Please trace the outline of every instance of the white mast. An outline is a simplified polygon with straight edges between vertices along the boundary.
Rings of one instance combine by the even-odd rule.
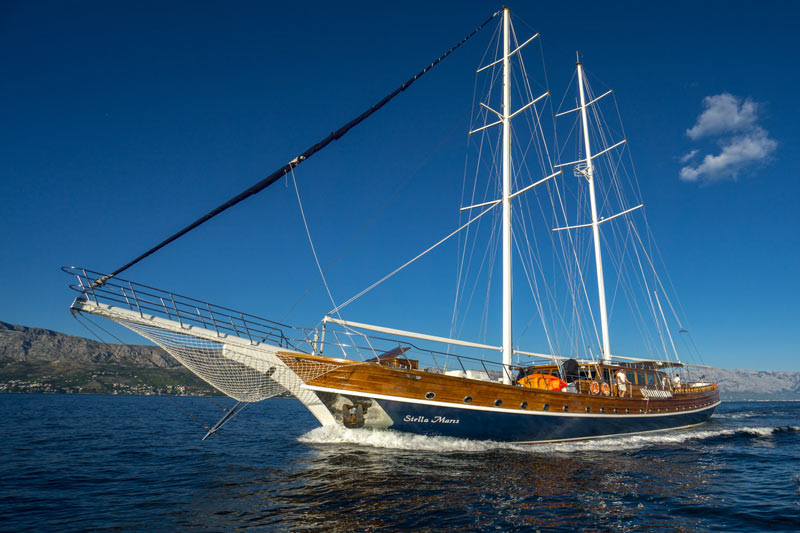
[[[509,9],[504,6],[503,11],[503,97],[502,118],[503,124],[502,175],[503,193],[502,201],[503,211],[503,311],[502,342],[503,356],[502,361],[504,365],[510,365],[512,361],[513,350],[512,343],[512,267],[511,188],[510,165],[510,71],[509,59],[510,51],[510,19]],[[506,384],[511,384],[510,370],[505,366],[502,381]]]
[[[588,179],[590,195],[593,235],[600,311],[602,331],[603,348],[602,359],[606,362],[610,361],[611,356],[605,293],[599,230],[593,174],[593,167],[589,135],[584,87],[584,80],[582,64],[578,58],[577,66],[580,97],[584,142],[586,156],[585,161],[586,167],[584,176]]]

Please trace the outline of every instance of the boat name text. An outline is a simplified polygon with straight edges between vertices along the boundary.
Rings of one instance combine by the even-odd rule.
[[[438,415],[430,418],[423,416],[418,416],[406,415],[403,420],[405,422],[429,423],[434,424],[457,424],[461,421],[458,419],[453,419]]]

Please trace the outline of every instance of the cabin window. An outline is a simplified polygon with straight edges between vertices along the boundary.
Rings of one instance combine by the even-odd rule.
[[[587,405],[585,409],[586,413],[590,413],[591,412],[591,408],[592,407],[588,406]]]
[[[563,412],[567,412],[569,411],[569,407],[568,405],[564,405],[563,408]]]
[[[545,403],[543,406],[542,410],[545,411],[549,411],[550,407],[550,405],[549,403]]]
[[[502,405],[503,401],[502,399],[496,399],[494,402],[494,406],[496,407],[500,407]]]
[[[628,383],[634,383],[635,379],[634,373],[630,371],[627,371],[625,372]]]
[[[647,384],[650,386],[655,386],[656,382],[654,374],[648,373],[647,376]]]
[[[425,394],[425,398],[429,400],[431,400],[435,398],[436,394],[433,392],[428,392]]]
[[[646,383],[645,378],[645,374],[642,372],[638,372],[636,373],[637,381],[636,381],[638,385],[642,386]]]
[[[473,401],[473,397],[471,396],[465,396],[463,400],[464,402],[464,403],[468,404],[472,402]]]
[[[603,370],[604,381],[610,381],[610,373],[609,369],[605,368]]]
[[[525,401],[522,401],[520,405],[520,409],[527,409],[528,405],[529,404]]]

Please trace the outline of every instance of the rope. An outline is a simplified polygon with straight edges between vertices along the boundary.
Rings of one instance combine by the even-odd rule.
[[[312,253],[319,272],[329,298],[333,306],[338,309],[324,274],[316,252],[304,212],[294,172],[292,168],[291,173],[292,179],[298,202],[300,212],[304,225]],[[344,356],[346,357],[346,353],[343,347],[340,346]],[[339,319],[342,319],[341,315],[337,312]]]
[[[486,214],[500,203],[496,203],[483,211],[445,237],[399,267],[357,294],[346,301],[342,304],[329,311],[328,315],[339,312],[343,308],[373,289],[385,281],[434,249]]]
[[[319,272],[329,298],[333,306],[337,307],[328,284],[325,277],[315,249],[303,208],[296,180],[293,169],[292,168],[291,174],[300,212],[304,225],[312,253]]]
[[[99,335],[84,323],[81,318],[88,321],[101,330],[121,343],[125,343],[115,335],[100,326],[89,318],[80,316],[79,313],[71,312],[72,316],[76,319],[76,321],[89,331],[100,343],[111,348],[110,344],[102,340]],[[172,395],[166,395],[173,403],[175,405],[186,413],[195,421],[209,432],[211,428],[193,414],[187,409],[179,404]]]
[[[94,283],[93,287],[99,287],[108,280],[122,272],[226,210],[263,190],[289,173],[295,167],[346,134],[353,128],[381,108],[396,96],[405,90],[419,78],[425,74],[467,41],[491,21],[500,12],[496,12],[463,39],[391,93],[337,130],[330,133],[327,137],[313,145],[292,160],[275,171],[262,180],[211,211],[202,217],[111,273],[99,279]]]

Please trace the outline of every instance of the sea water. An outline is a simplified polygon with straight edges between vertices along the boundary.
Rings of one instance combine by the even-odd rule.
[[[106,529],[156,531],[233,529],[322,531],[473,530],[532,531],[541,530],[800,531],[800,402],[723,403],[711,421],[694,429],[589,441],[528,446],[404,435],[395,432],[321,428],[297,401],[279,398],[250,405],[213,437],[201,442],[206,430],[231,404],[221,399],[74,395],[0,395],[3,433],[0,439],[0,531],[36,530],[47,531]]]

